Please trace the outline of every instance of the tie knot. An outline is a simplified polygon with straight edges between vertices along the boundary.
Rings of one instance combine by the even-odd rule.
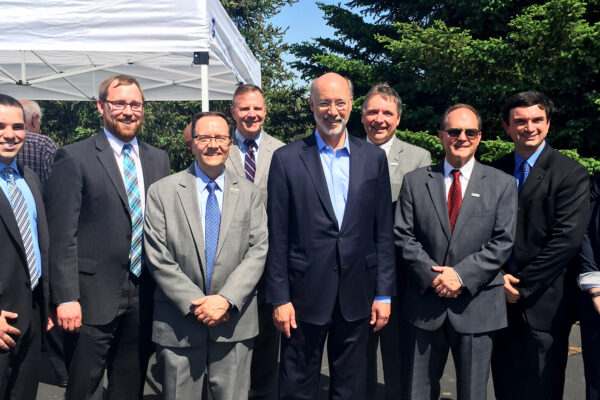
[[[2,174],[9,183],[13,184],[14,182],[14,174],[15,172],[13,168],[7,167],[1,171]]]
[[[206,187],[209,192],[209,194],[213,194],[214,193],[217,186],[217,183],[214,181],[210,181],[207,185]]]
[[[451,172],[451,173],[453,176],[454,180],[457,180],[458,179],[460,174],[460,170],[458,169],[453,169]]]
[[[527,161],[523,161],[523,163],[521,165],[521,171],[526,172],[528,172],[530,169],[530,167]]]
[[[123,145],[123,149],[122,150],[125,155],[129,155],[132,147],[133,146],[129,143]]]
[[[246,139],[244,142],[245,146],[253,151],[257,150],[256,149],[256,142],[252,139]]]

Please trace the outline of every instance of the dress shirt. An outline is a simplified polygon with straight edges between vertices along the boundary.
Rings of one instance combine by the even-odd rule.
[[[596,288],[600,287],[600,271],[594,271],[590,272],[579,274],[578,279],[578,284],[581,290],[588,290],[592,288]]]
[[[26,140],[21,150],[17,156],[17,160],[24,165],[32,169],[39,178],[43,189],[46,181],[50,174],[54,160],[54,156],[58,148],[55,142],[50,137],[40,134],[29,132],[31,131],[26,130]]]
[[[42,270],[41,255],[39,247],[36,203],[32,193],[25,180],[19,173],[15,158],[8,166],[0,163],[0,171],[8,167],[14,169],[14,177],[16,186],[21,192],[24,198],[28,213],[29,221],[31,230],[34,252],[38,274],[38,278],[41,278]],[[0,174],[0,187],[10,204],[11,200],[8,183],[5,179],[3,174]]]
[[[330,198],[338,223],[338,227],[341,227],[347,199],[350,175],[350,149],[347,130],[345,133],[345,139],[343,147],[334,151],[332,147],[325,144],[318,131],[319,130],[315,130],[316,141],[325,177]],[[373,300],[384,303],[391,303],[391,296],[376,296]]]
[[[245,155],[248,148],[244,143],[246,139],[236,128],[235,133],[236,141],[239,151],[241,157],[242,165],[244,165],[245,161]],[[256,144],[256,148],[254,151],[254,159],[257,165],[258,163],[258,159],[260,148],[260,144],[262,135],[262,131],[253,139]]]
[[[459,168],[456,168],[450,165],[446,159],[444,161],[444,181],[445,185],[446,201],[448,198],[449,191],[453,181],[453,177],[451,173],[452,170],[456,169],[460,170],[459,180],[461,185],[461,198],[463,198],[474,167],[475,159],[473,156],[466,164]]]
[[[209,194],[209,192],[206,186],[212,180],[199,168],[196,162],[194,164],[196,177],[196,181],[201,218],[200,219],[203,228],[204,238],[206,238],[204,215],[206,215],[206,204]],[[214,180],[217,185],[215,189],[215,194],[218,204],[220,213],[222,216],[223,201],[225,178],[225,170],[224,168],[220,175]]]
[[[520,174],[520,167],[525,160],[529,165],[531,170],[545,146],[545,140],[537,151],[533,154],[526,160],[520,156],[514,151],[515,164],[515,168],[513,174],[517,181],[518,188],[521,183],[519,182]]]
[[[130,140],[131,148],[130,155],[134,162],[136,169],[137,181],[141,204],[142,213],[144,213],[145,207],[145,190],[143,172],[140,158],[139,145],[136,137],[135,136],[131,142]],[[123,165],[124,154],[123,151],[123,147],[126,143],[120,140],[113,135],[108,130],[104,129],[105,134],[114,153],[119,170],[124,183],[125,184]]]
[[[389,157],[389,153],[392,147],[393,143],[393,135],[389,140],[384,143],[383,143],[380,145],[375,145],[385,151],[386,155],[386,157]],[[367,142],[373,144],[368,137],[367,138]]]

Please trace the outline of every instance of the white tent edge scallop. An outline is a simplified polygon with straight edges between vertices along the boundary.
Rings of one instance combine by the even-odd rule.
[[[5,25],[0,32],[0,93],[33,100],[96,100],[99,83],[110,76],[123,73],[133,76],[139,81],[147,101],[173,101],[202,100],[203,110],[208,110],[208,100],[229,100],[239,83],[251,83],[261,86],[260,65],[218,0],[148,0],[141,2],[126,0],[97,0],[93,2],[41,0],[0,0],[4,16]],[[205,64],[194,64],[194,55]]]

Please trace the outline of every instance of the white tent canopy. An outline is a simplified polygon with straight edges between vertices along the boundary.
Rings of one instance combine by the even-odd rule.
[[[208,109],[208,100],[229,100],[239,82],[261,85],[260,66],[218,0],[96,0],[92,1],[70,0],[0,0],[3,26],[0,32],[0,92],[18,98],[37,100],[96,100],[99,84],[109,76],[122,73],[134,76],[140,82],[147,100],[203,100],[203,109]],[[208,65],[194,65],[194,53],[200,62],[206,64],[206,54],[209,59]]]

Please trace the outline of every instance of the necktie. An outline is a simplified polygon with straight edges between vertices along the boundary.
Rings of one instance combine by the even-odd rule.
[[[518,193],[520,193],[529,174],[530,170],[530,166],[527,161],[524,161],[521,165],[519,169],[519,178]]]
[[[243,142],[247,148],[245,155],[245,164],[244,166],[246,178],[252,182],[254,182],[255,175],[256,169],[255,156],[256,142],[252,139],[247,139]]]
[[[206,187],[209,193],[206,204],[205,227],[205,245],[206,267],[206,294],[210,294],[210,286],[216,255],[217,246],[219,237],[220,224],[221,216],[215,192],[217,185],[215,181],[210,181]]]
[[[453,231],[454,227],[457,217],[462,201],[462,195],[461,184],[459,178],[460,174],[460,170],[454,168],[451,172],[453,176],[453,181],[450,187],[448,195],[447,204],[449,216],[451,231]]]
[[[131,144],[124,144],[123,151],[124,156],[123,161],[124,180],[127,194],[130,211],[132,226],[132,235],[130,253],[130,270],[136,276],[140,276],[142,269],[142,247],[143,225],[143,215],[141,207],[141,203],[135,164],[131,154]]]
[[[11,168],[3,168],[2,173],[7,182],[10,196],[11,204],[22,240],[24,245],[29,274],[31,282],[32,291],[35,288],[38,282],[38,276],[39,272],[37,268],[33,244],[33,240],[27,207],[22,193],[15,183],[14,175],[15,171]]]

